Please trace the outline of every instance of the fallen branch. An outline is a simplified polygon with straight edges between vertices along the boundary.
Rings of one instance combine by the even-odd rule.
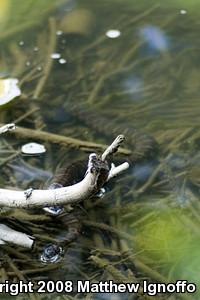
[[[16,135],[14,136],[25,139],[38,140],[45,142],[49,142],[59,144],[63,146],[71,147],[73,148],[77,148],[81,150],[88,149],[86,150],[91,149],[91,151],[95,151],[98,150],[103,151],[108,147],[107,145],[90,142],[60,135],[39,130],[35,130],[17,126],[16,129],[9,133]],[[119,148],[118,153],[125,155],[130,155],[131,151],[127,149],[123,148]],[[1,123],[0,126],[4,127]]]
[[[22,233],[12,229],[9,227],[3,224],[0,224],[0,244],[12,243],[24,247],[28,248],[32,248],[34,243],[34,238],[24,233]]]
[[[103,160],[95,154],[90,154],[86,174],[83,180],[73,185],[61,188],[55,189],[41,190],[37,190],[29,189],[25,191],[17,191],[5,189],[0,189],[0,207],[21,207],[25,208],[38,207],[43,207],[54,206],[64,204],[73,204],[81,201],[94,195],[107,181],[109,179],[115,176],[120,173],[124,170],[128,168],[128,163],[123,164],[117,167],[112,167],[111,174],[107,162],[105,162],[106,157],[118,149],[119,145],[122,142],[120,135],[108,148],[103,154]]]
[[[88,166],[85,177],[78,183],[71,186],[61,188],[44,190],[37,190],[29,189],[25,191],[17,191],[5,189],[0,189],[0,206],[25,208],[38,207],[48,207],[57,206],[63,204],[74,204],[92,196],[97,193],[106,182],[129,167],[128,163],[124,163],[117,167],[115,167],[113,163],[110,170],[105,158],[117,151],[119,146],[124,139],[124,136],[120,135],[114,141],[104,152],[101,157],[97,156],[95,153],[89,154]],[[34,238],[26,234],[14,230],[3,224],[0,224],[0,244],[13,243],[28,248],[32,248],[34,243]]]

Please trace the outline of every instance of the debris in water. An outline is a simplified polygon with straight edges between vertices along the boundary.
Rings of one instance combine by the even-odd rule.
[[[180,9],[180,14],[184,14],[182,15],[187,14],[187,11],[183,9],[181,11]]]
[[[109,29],[106,33],[106,36],[113,39],[118,38],[121,34],[122,33],[118,30],[112,29],[110,31]]]
[[[59,61],[60,64],[65,64],[66,62],[66,60],[62,58],[60,58]]]
[[[56,36],[57,35],[59,36],[63,34],[63,31],[59,30],[56,32]]]
[[[60,259],[63,252],[63,250],[60,246],[53,244],[48,244],[44,249],[42,254],[40,258],[41,261],[45,263],[54,263],[58,261]]]
[[[47,207],[43,208],[44,210],[45,211],[52,215],[60,215],[62,212],[63,214],[64,208],[60,206],[50,206],[52,207]]]
[[[61,56],[61,54],[59,53],[52,53],[51,56],[52,59],[59,59]]]
[[[12,78],[8,78],[10,79],[0,79],[0,105],[3,105],[9,102],[15,98],[21,95],[21,91],[19,87],[18,86],[18,79]]]
[[[46,148],[42,145],[37,143],[30,143],[23,145],[21,148],[22,153],[27,154],[34,155],[41,154],[46,152]]]
[[[24,41],[23,40],[19,42],[19,45],[22,46],[24,45]]]

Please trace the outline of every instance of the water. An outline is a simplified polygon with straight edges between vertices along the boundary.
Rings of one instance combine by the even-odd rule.
[[[67,280],[109,280],[120,281],[124,278],[130,281],[136,277],[138,281],[146,278],[151,281],[172,282],[180,279],[195,282],[199,287],[199,235],[200,229],[199,208],[199,115],[200,111],[199,98],[199,1],[170,1],[166,2],[150,1],[80,1],[68,0],[60,1],[2,0],[0,4],[0,78],[17,78],[23,95],[0,107],[0,123],[16,122],[18,126],[42,130],[98,143],[110,143],[121,130],[126,132],[126,147],[134,152],[130,170],[115,180],[107,187],[103,196],[87,201],[62,217],[45,214],[43,210],[15,210],[2,212],[2,222],[34,235],[38,241],[38,248],[31,252],[18,247],[14,254],[11,247],[1,249],[2,262],[1,279],[29,278],[35,281],[40,279]],[[36,188],[42,186],[63,163],[87,159],[89,149],[83,151],[45,142],[46,153],[32,157],[20,153],[21,146],[31,141],[31,136],[24,138],[7,135],[1,138],[0,181],[1,187]],[[52,263],[46,263],[39,261],[45,246],[60,244],[62,256]],[[118,295],[96,294],[94,299],[133,299],[133,295]],[[172,299],[194,299],[198,296],[175,295]],[[5,253],[10,257],[19,272],[4,258]],[[149,136],[156,140],[159,146],[155,149]],[[85,299],[83,295],[77,295],[77,299]]]

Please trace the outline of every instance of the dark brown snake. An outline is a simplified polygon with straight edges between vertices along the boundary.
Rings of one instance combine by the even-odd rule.
[[[127,143],[130,147],[132,151],[131,160],[134,162],[150,158],[154,155],[157,149],[157,143],[154,138],[149,135],[138,130],[132,127],[127,128],[125,124],[121,124],[117,125],[103,116],[97,115],[93,111],[75,106],[70,106],[70,113],[95,131],[102,134],[112,137],[120,134],[124,134],[127,138]],[[52,180],[53,184],[48,188],[57,188],[63,186],[67,186],[72,185],[76,183],[84,178],[87,167],[87,160],[83,161],[77,161],[73,163],[66,165],[62,166],[55,174],[54,178]],[[63,242],[65,245],[72,242],[79,236],[81,229],[81,223],[79,219],[73,213],[69,215],[64,213],[60,217],[61,222],[68,225],[68,231]],[[99,182],[99,186],[102,186],[102,182],[105,182],[105,178],[108,174],[108,169],[105,168],[101,174],[98,180]],[[51,245],[44,249],[44,254],[46,250],[54,254],[55,250],[59,250],[59,247],[55,245]],[[69,216],[71,216],[71,220],[69,223]]]
[[[87,107],[74,105],[68,105],[67,108],[68,112],[74,117],[96,132],[104,135],[108,137],[112,138],[120,134],[125,135],[126,139],[126,143],[130,148],[132,152],[131,161],[136,162],[146,159],[154,157],[158,149],[158,145],[155,139],[150,135],[142,131],[131,126],[127,127],[125,123],[116,124],[116,121],[112,119],[109,119],[102,115]]]
[[[120,134],[124,134],[126,137],[126,141],[132,152],[132,154],[130,158],[131,162],[138,162],[138,161],[152,158],[158,150],[158,145],[156,141],[152,136],[145,133],[133,127],[127,127],[125,123],[122,123],[118,125],[115,124],[115,121],[106,119],[106,117],[96,113],[90,108],[86,107],[82,105],[70,105],[68,104],[66,108],[71,115],[76,118],[95,131],[104,135],[112,138]],[[74,184],[83,179],[87,168],[87,160],[85,161],[78,161],[71,164],[65,165],[60,169],[56,173],[52,181],[54,183],[64,186],[68,186]]]

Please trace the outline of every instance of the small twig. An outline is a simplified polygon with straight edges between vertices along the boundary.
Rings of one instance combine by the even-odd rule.
[[[117,151],[121,143],[124,141],[125,137],[123,135],[119,135],[113,142],[104,152],[101,157],[102,161],[105,161],[107,157],[107,156],[111,155]]]
[[[24,120],[31,115],[35,113],[39,110],[39,107],[33,107],[33,108],[29,110],[25,113],[16,119],[14,121],[15,125],[16,124]]]
[[[128,282],[128,278],[119,270],[114,266],[107,260],[99,257],[97,256],[91,255],[90,258],[94,264],[100,268],[100,269],[104,269],[110,273],[117,283],[118,282],[122,283],[126,283]],[[135,282],[135,278],[133,278],[133,282]]]
[[[26,74],[22,77],[19,83],[19,86],[22,87],[24,83],[25,83],[31,80],[31,78],[37,74],[38,76],[38,67],[34,67],[36,68],[33,68]],[[41,75],[40,73],[39,75]]]
[[[36,87],[33,97],[34,99],[38,99],[46,83],[50,73],[53,63],[53,58],[52,60],[51,55],[54,51],[56,46],[56,23],[54,18],[50,18],[49,21],[50,34],[49,47],[47,53],[47,59],[46,64],[43,71],[44,74],[39,81],[37,86]]]
[[[109,180],[123,172],[129,168],[129,164],[128,162],[124,162],[124,163],[116,167],[115,167],[113,163],[111,166],[111,168],[109,172],[108,179],[106,180],[110,181]]]

